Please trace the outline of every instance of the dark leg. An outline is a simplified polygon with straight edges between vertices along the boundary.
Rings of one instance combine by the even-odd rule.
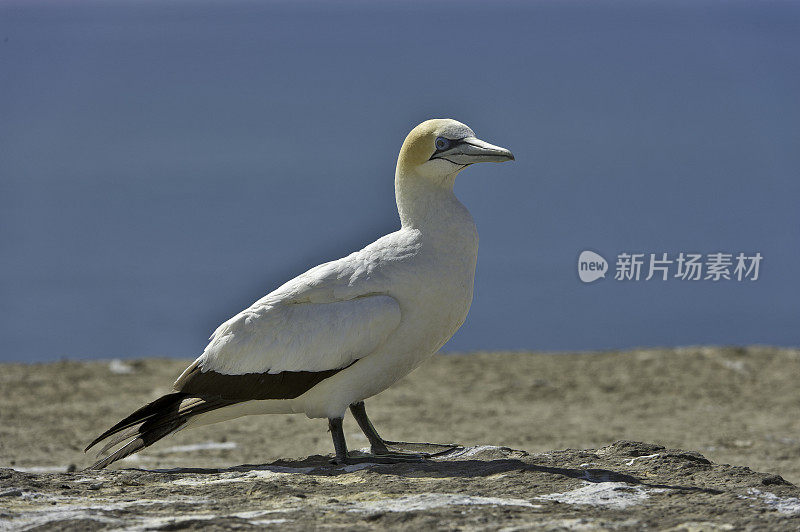
[[[358,424],[370,443],[372,453],[377,454],[383,454],[389,452],[386,442],[381,438],[367,416],[364,402],[360,401],[351,405],[350,410]]]
[[[376,455],[417,457],[427,457],[436,456],[448,453],[459,447],[458,445],[446,444],[416,443],[400,442],[388,441],[381,438],[367,416],[364,401],[349,405],[351,412],[370,443],[372,453]],[[411,453],[395,452],[389,449],[389,446],[396,446],[408,448],[417,451],[423,450],[432,452],[419,452]]]
[[[418,461],[424,458],[424,456],[405,453],[392,453],[387,451],[387,453],[377,453],[374,455],[351,457],[348,454],[346,442],[343,431],[342,424],[343,418],[328,418],[329,427],[332,437],[336,456],[331,463],[340,464],[371,463],[394,463],[406,461]]]
[[[342,464],[346,463],[348,458],[346,442],[342,427],[343,418],[328,418],[329,425],[329,429],[331,433],[335,451],[335,457],[334,462],[337,463]]]

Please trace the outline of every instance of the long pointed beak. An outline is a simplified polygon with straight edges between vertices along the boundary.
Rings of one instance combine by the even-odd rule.
[[[445,151],[434,154],[431,158],[442,158],[454,163],[464,165],[483,162],[503,162],[516,160],[514,156],[509,150],[499,146],[493,145],[474,137],[468,137],[463,139],[451,148]]]

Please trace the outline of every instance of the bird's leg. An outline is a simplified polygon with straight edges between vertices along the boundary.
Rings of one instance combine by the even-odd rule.
[[[362,431],[363,431],[369,442],[371,447],[371,452],[375,454],[383,454],[389,452],[386,442],[382,439],[367,416],[364,402],[361,401],[350,405],[350,410]]]
[[[406,453],[395,453],[389,452],[376,454],[372,455],[352,457],[348,455],[346,442],[343,431],[342,424],[343,418],[328,418],[329,427],[332,437],[336,456],[331,462],[340,465],[362,463],[379,463],[388,464],[400,462],[414,461],[418,461],[426,457],[425,456]]]
[[[424,458],[446,454],[459,447],[458,445],[448,444],[416,443],[388,441],[381,438],[377,431],[372,424],[367,415],[364,402],[361,401],[350,405],[351,412],[370,443],[372,453],[379,456],[416,457]],[[388,446],[393,446],[430,450],[435,452],[408,453],[392,451]]]
[[[335,457],[333,461],[334,463],[341,464],[347,463],[348,455],[346,442],[343,431],[342,424],[343,418],[328,418],[330,432],[332,436],[335,452]]]

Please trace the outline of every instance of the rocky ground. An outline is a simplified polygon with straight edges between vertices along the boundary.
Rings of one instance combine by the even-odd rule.
[[[79,472],[92,461],[80,451],[96,434],[143,403],[165,392],[186,361],[152,359],[129,362],[64,362],[41,365],[3,364],[0,372],[0,529],[259,528],[307,529],[316,527],[436,529],[669,529],[680,530],[800,530],[800,490],[789,482],[800,482],[800,386],[800,351],[785,348],[699,348],[564,355],[508,353],[438,356],[390,390],[367,402],[373,421],[386,438],[416,441],[458,441],[466,447],[425,463],[334,467],[328,462],[331,445],[324,421],[289,415],[247,418],[176,434],[106,472]],[[344,428],[352,449],[366,444],[350,418]]]
[[[425,462],[388,465],[364,464],[334,467],[325,456],[219,469],[186,468],[64,473],[28,473],[0,469],[0,496],[3,500],[0,528],[21,529],[53,528],[78,530],[111,529],[256,529],[268,527],[300,531],[321,526],[354,530],[378,528],[421,529],[489,529],[520,530],[607,529],[638,530],[648,528],[675,530],[797,530],[800,526],[800,490],[777,475],[754,472],[746,467],[713,464],[700,454],[645,443],[622,441],[598,449],[557,451],[535,454],[494,446],[467,447]]]

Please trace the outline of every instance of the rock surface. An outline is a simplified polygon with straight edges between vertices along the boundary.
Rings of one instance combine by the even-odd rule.
[[[62,473],[33,473],[0,468],[0,529],[52,528],[81,530],[102,529],[258,529],[305,530],[323,525],[351,529],[440,529],[637,530],[647,527],[663,530],[800,530],[800,489],[776,475],[755,472],[746,467],[714,464],[696,452],[669,449],[653,444],[620,440],[612,445],[590,450],[567,450],[532,454],[504,447],[484,446],[460,448],[443,457],[418,463],[331,465],[328,457],[317,455],[294,461],[279,461],[266,465],[244,465],[220,469],[132,469]]]
[[[298,415],[254,416],[180,432],[100,473],[66,473],[88,467],[95,457],[81,451],[97,434],[145,403],[165,393],[188,360],[63,361],[45,364],[0,364],[0,529],[190,528],[278,527],[299,530],[323,523],[348,528],[545,529],[642,528],[685,530],[750,529],[797,530],[798,490],[780,480],[800,484],[800,350],[757,346],[749,347],[695,347],[570,354],[496,353],[436,356],[393,387],[366,402],[371,419],[384,437],[397,440],[478,442],[498,447],[479,447],[426,464],[334,468],[323,455],[333,450],[326,422]],[[345,417],[345,434],[351,449],[368,443],[350,416]],[[663,449],[694,449],[713,462],[752,468],[709,464],[694,454]],[[657,444],[608,444],[623,439]],[[550,452],[565,448],[593,450]]]

